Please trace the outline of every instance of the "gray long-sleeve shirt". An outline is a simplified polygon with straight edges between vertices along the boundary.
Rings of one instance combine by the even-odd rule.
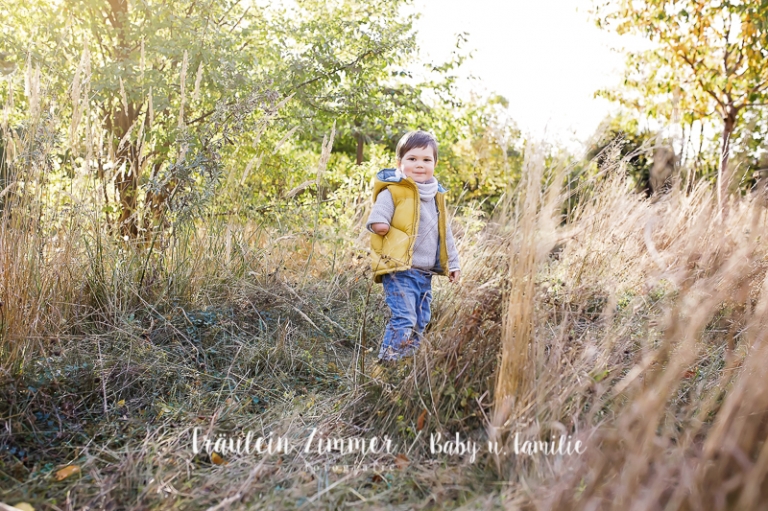
[[[427,270],[434,270],[439,262],[439,253],[438,212],[436,202],[434,198],[428,200],[422,199],[420,203],[420,218],[414,247],[412,267]],[[372,233],[371,224],[376,223],[383,223],[390,224],[394,214],[395,208],[391,193],[385,188],[378,195],[366,224],[367,229]],[[459,258],[449,221],[446,218],[446,240],[448,257],[449,271],[460,270]]]

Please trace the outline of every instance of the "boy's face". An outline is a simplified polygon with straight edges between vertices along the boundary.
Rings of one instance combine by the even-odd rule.
[[[411,177],[414,181],[422,183],[429,181],[433,176],[436,164],[433,150],[429,147],[415,148],[410,150],[403,155],[402,159],[398,161],[398,167],[400,171],[408,177]]]

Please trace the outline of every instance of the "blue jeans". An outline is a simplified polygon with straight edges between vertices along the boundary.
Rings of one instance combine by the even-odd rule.
[[[382,275],[382,283],[384,288],[386,302],[391,311],[391,317],[388,323],[378,357],[383,360],[396,360],[413,355],[420,344],[425,328],[431,318],[430,304],[432,299],[431,284],[432,273],[413,269],[402,271]]]

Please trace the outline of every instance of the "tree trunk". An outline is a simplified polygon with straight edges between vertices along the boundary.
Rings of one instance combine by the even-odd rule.
[[[168,220],[165,216],[166,210],[172,195],[177,185],[177,180],[174,178],[162,186],[159,191],[147,191],[145,199],[145,213],[143,217],[143,224],[146,236],[153,227],[158,226],[162,229],[166,228],[170,225]],[[162,159],[155,159],[152,163],[152,170],[149,176],[151,180],[156,178],[162,166],[166,162]]]
[[[115,166],[120,172],[115,181],[121,208],[118,224],[121,235],[135,238],[138,233],[138,223],[135,216],[137,201],[139,178],[139,160],[138,148],[135,143],[128,141],[120,147],[120,142],[129,131],[139,115],[139,108],[127,98],[120,97],[116,99],[120,105],[116,110],[110,105],[106,122],[108,131],[113,137],[112,143],[117,144],[115,148]],[[117,60],[121,62],[126,62],[129,56],[128,41],[126,40],[125,25],[128,15],[128,0],[107,0],[109,11],[107,17],[117,33],[117,48],[115,48]]]
[[[364,137],[362,133],[358,132],[355,137],[357,141],[356,164],[361,165],[363,161],[364,151]]]
[[[136,210],[139,176],[138,148],[134,142],[126,141],[121,148],[120,142],[136,119],[137,114],[135,105],[129,104],[128,112],[124,112],[122,108],[111,114],[107,119],[108,128],[113,135],[112,143],[117,145],[115,152],[115,162],[118,173],[115,180],[116,191],[118,192],[121,210],[118,220],[118,225],[121,235],[135,238],[138,233],[137,220],[134,214]]]
[[[732,134],[734,132],[738,110],[729,105],[723,118],[724,124],[722,139],[721,156],[721,163],[719,169],[717,192],[718,206],[724,217],[727,215],[727,199],[731,178],[731,173],[729,167],[729,153]]]

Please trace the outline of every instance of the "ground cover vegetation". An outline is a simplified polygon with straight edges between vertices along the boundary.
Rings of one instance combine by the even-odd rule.
[[[233,2],[0,2],[3,20],[0,149],[0,501],[45,509],[279,509],[355,507],[409,509],[757,509],[765,500],[767,383],[768,254],[765,183],[740,179],[727,165],[759,165],[763,112],[745,105],[726,144],[690,140],[690,119],[671,119],[686,127],[685,152],[665,190],[646,194],[643,183],[665,134],[641,131],[637,113],[609,121],[585,155],[570,155],[556,146],[521,139],[501,97],[457,99],[454,72],[465,57],[428,65],[424,76],[412,76],[406,64],[418,59],[411,19],[395,2],[303,2],[279,8]],[[420,126],[434,131],[441,142],[438,176],[450,191],[454,230],[462,260],[462,285],[437,282],[428,337],[415,359],[391,371],[374,371],[375,354],[385,320],[382,290],[371,282],[363,224],[370,208],[370,180],[377,169],[393,165],[393,146],[401,132]],[[476,455],[433,452],[437,434],[481,446]],[[262,451],[243,454],[216,440],[246,436],[263,437]],[[581,454],[531,452],[561,438],[581,445]],[[748,22],[742,32],[764,36],[765,26]],[[391,453],[371,443],[373,437],[397,445]],[[738,156],[721,161],[722,148]]]

